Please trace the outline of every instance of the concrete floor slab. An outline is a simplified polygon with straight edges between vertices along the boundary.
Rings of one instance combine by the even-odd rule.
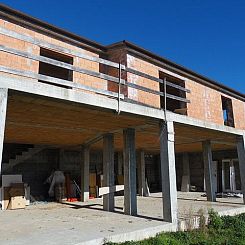
[[[128,216],[123,214],[123,197],[116,197],[116,209],[114,213],[111,213],[103,211],[102,199],[98,199],[90,200],[86,203],[70,203],[64,204],[52,203],[32,205],[23,210],[9,210],[0,212],[0,244],[27,244],[69,244],[103,244],[105,240],[115,241],[138,240],[153,236],[162,231],[167,231],[174,230],[174,226],[162,221],[162,200],[160,192],[148,197],[137,197],[139,215],[136,217]],[[216,203],[210,203],[206,201],[206,198],[201,196],[202,193],[184,193],[178,192],[178,198],[179,220],[184,220],[193,215],[197,215],[199,210],[203,209],[206,214],[208,209],[213,208],[217,211],[223,214],[233,214],[245,212],[245,207],[242,203],[242,198],[218,198]]]

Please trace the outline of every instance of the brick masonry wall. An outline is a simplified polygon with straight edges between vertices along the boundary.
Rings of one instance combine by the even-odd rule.
[[[12,31],[22,34],[30,36],[39,40],[43,41],[76,51],[78,51],[90,56],[99,57],[99,55],[97,54],[73,45],[63,42],[51,37],[21,26],[15,24],[2,19],[0,19],[0,26]],[[33,72],[38,73],[39,65],[39,61],[33,61],[29,59],[16,56],[12,54],[8,54],[4,52],[0,52],[0,65],[20,70],[30,71]],[[39,46],[23,41],[2,35],[0,35],[0,45],[4,45],[8,47],[16,49],[20,51],[24,51],[33,54],[38,55],[40,54],[40,50]],[[96,88],[101,89],[107,90],[107,81],[84,74],[73,72],[73,81],[79,83]],[[73,62],[74,66],[93,71],[99,72],[99,64],[95,62],[90,61],[76,57],[72,57],[74,58]]]
[[[232,99],[233,114],[234,116],[235,128],[241,129],[245,129],[245,102],[241,101],[230,96],[198,83],[187,79],[186,84],[186,88],[190,89],[192,93],[187,94],[187,98],[192,102],[188,104],[188,116],[194,117],[202,120],[216,123],[222,125],[224,124],[223,119],[222,105],[221,96],[223,96]]]
[[[128,98],[135,100],[141,103],[142,103],[155,107],[160,108],[160,96],[156,95],[133,88],[128,87]],[[159,77],[159,73],[158,68],[154,65],[128,54],[127,59],[128,67],[145,73],[155,77]],[[139,76],[128,72],[127,77],[128,82],[135,84],[154,90],[159,91],[159,83]]]
[[[194,118],[210,122],[219,124],[220,125],[224,125],[223,116],[222,106],[221,95],[232,99],[233,111],[234,117],[235,127],[239,129],[245,129],[245,102],[239,100],[227,95],[220,92],[212,88],[203,85],[199,83],[189,79],[183,78],[185,81],[185,87],[191,91],[191,93],[186,93],[186,98],[190,100],[190,103],[187,103],[187,115]],[[159,71],[171,74],[173,73],[162,68],[158,66],[152,64],[132,55],[127,54],[127,59],[128,67],[132,68],[150,75],[154,76],[158,78],[159,76]],[[135,100],[146,104],[155,107],[160,108],[160,100],[159,96],[150,94],[133,88],[128,88],[128,97]],[[159,85],[151,80],[143,78],[133,74],[128,73],[127,77],[128,81],[145,87],[159,91]],[[175,74],[176,78],[180,75]]]
[[[185,84],[186,88],[190,89],[191,93],[187,93],[187,98],[192,102],[187,104],[187,109],[188,116],[200,119],[206,121],[213,122],[219,124],[223,124],[223,114],[222,109],[221,94],[217,91],[215,90],[198,83],[190,80],[187,80]]]
[[[123,65],[127,66],[126,52],[124,49],[120,48],[118,49],[109,50],[104,58],[117,63],[121,63]],[[117,77],[118,78],[119,77],[119,73],[118,69],[108,66],[102,65],[101,68],[101,72],[103,72],[111,76]],[[116,83],[109,81],[108,82],[108,90],[114,92],[118,92],[118,86]],[[120,92],[121,90],[121,94],[123,94],[126,98],[128,95],[128,90],[127,86],[121,85]],[[127,79],[126,72],[122,70],[121,77],[121,78],[126,80]]]
[[[197,82],[187,79],[185,87],[191,89],[191,93],[187,95],[187,99],[190,99],[191,103],[187,105],[188,109],[188,116],[210,122],[212,122],[223,125],[223,120],[221,100],[221,93],[215,90],[200,84]],[[110,50],[106,57],[110,60],[124,64],[131,68],[159,78],[159,70],[165,72],[166,70],[132,55],[126,53],[125,49]],[[20,33],[66,48],[77,50],[91,56],[99,57],[100,55],[92,52],[58,40],[46,35],[34,31],[7,21],[0,18],[0,26],[4,27],[15,32]],[[30,60],[25,58],[3,52],[0,52],[0,65],[22,70],[38,73],[39,62]],[[129,87],[123,86],[121,92],[130,99],[158,108],[160,108],[160,96]],[[114,83],[83,74],[73,72],[73,81],[79,83],[96,88],[118,92],[118,86]],[[40,50],[38,46],[6,36],[0,34],[0,45],[4,45],[21,51],[25,51],[39,56]],[[118,70],[111,68],[103,68],[97,63],[76,57],[74,57],[74,65],[79,67],[97,72],[104,70],[110,75],[117,77]],[[235,124],[235,127],[241,129],[245,129],[245,103],[231,97],[232,101]],[[132,83],[151,89],[159,91],[159,84],[155,82],[133,74],[123,72],[122,77]]]
[[[35,72],[38,72],[38,62],[36,61],[29,60],[25,58],[6,53],[4,52],[0,52],[0,64],[1,66],[5,66],[16,69]],[[17,40],[13,38],[5,36],[0,34],[0,44],[12,48],[22,51],[28,52],[32,54],[38,55],[40,50],[38,46],[19,40]],[[22,33],[27,30],[19,26],[6,21],[0,19],[0,26],[10,30],[15,31],[21,33]],[[25,33],[28,34],[30,33]]]
[[[233,110],[235,126],[236,128],[243,129],[245,130],[245,102],[243,102],[233,98],[232,100]]]

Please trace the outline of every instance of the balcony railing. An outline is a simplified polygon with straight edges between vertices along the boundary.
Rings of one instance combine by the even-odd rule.
[[[68,88],[66,89],[80,89],[84,91],[92,92],[112,98],[117,99],[120,104],[120,100],[124,100],[131,103],[135,103],[140,102],[127,98],[121,91],[121,86],[125,86],[161,97],[183,102],[190,103],[189,99],[167,93],[167,87],[171,87],[178,90],[186,93],[190,93],[190,90],[166,80],[167,79],[161,79],[150,75],[125,66],[125,65],[107,60],[102,58],[88,55],[74,49],[74,50],[51,43],[23,34],[1,27],[0,28],[0,34],[13,38],[16,40],[23,41],[37,46],[41,48],[52,50],[59,53],[79,58],[90,61],[117,69],[117,76],[113,76],[97,71],[90,70],[50,58],[24,51],[8,47],[8,43],[0,45],[0,51],[16,56],[22,57],[31,60],[41,62],[82,74],[84,74],[117,84],[118,91],[116,92],[100,89],[77,82],[66,80],[36,73],[32,71],[15,69],[7,66],[0,66],[0,72],[28,78],[46,82],[55,86],[63,86]],[[164,85],[164,91],[156,90],[134,83],[129,82],[125,79],[122,78],[122,72],[127,73],[131,73],[136,75]],[[145,107],[150,105],[144,104]]]

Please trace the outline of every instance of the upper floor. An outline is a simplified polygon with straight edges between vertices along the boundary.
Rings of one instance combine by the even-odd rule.
[[[70,33],[4,6],[0,4],[0,74],[6,76],[33,81],[63,88],[63,89],[80,91],[91,94],[108,97],[117,100],[140,105],[169,111],[205,121],[237,128],[238,129],[245,129],[245,95],[167,60],[126,41],[120,42],[106,47],[97,43]]]

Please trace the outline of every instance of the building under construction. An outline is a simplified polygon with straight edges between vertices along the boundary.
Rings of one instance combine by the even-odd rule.
[[[114,211],[114,195],[124,195],[124,214],[137,215],[137,195],[145,196],[152,192],[163,192],[163,218],[166,222],[177,223],[177,191],[190,192],[188,191],[207,192],[207,201],[216,202],[216,193],[245,193],[245,95],[241,93],[183,67],[127,41],[118,42],[107,47],[51,25],[0,4],[0,136],[1,175],[22,175],[23,181],[30,186],[30,195],[39,201],[47,199],[48,187],[43,183],[54,169],[61,171],[69,176],[70,182],[78,185],[81,192],[81,201],[86,202],[90,196],[97,197],[99,188],[104,187],[103,208],[107,211]],[[4,201],[4,185],[2,181],[1,198]],[[117,187],[122,185],[124,190],[117,193]]]

